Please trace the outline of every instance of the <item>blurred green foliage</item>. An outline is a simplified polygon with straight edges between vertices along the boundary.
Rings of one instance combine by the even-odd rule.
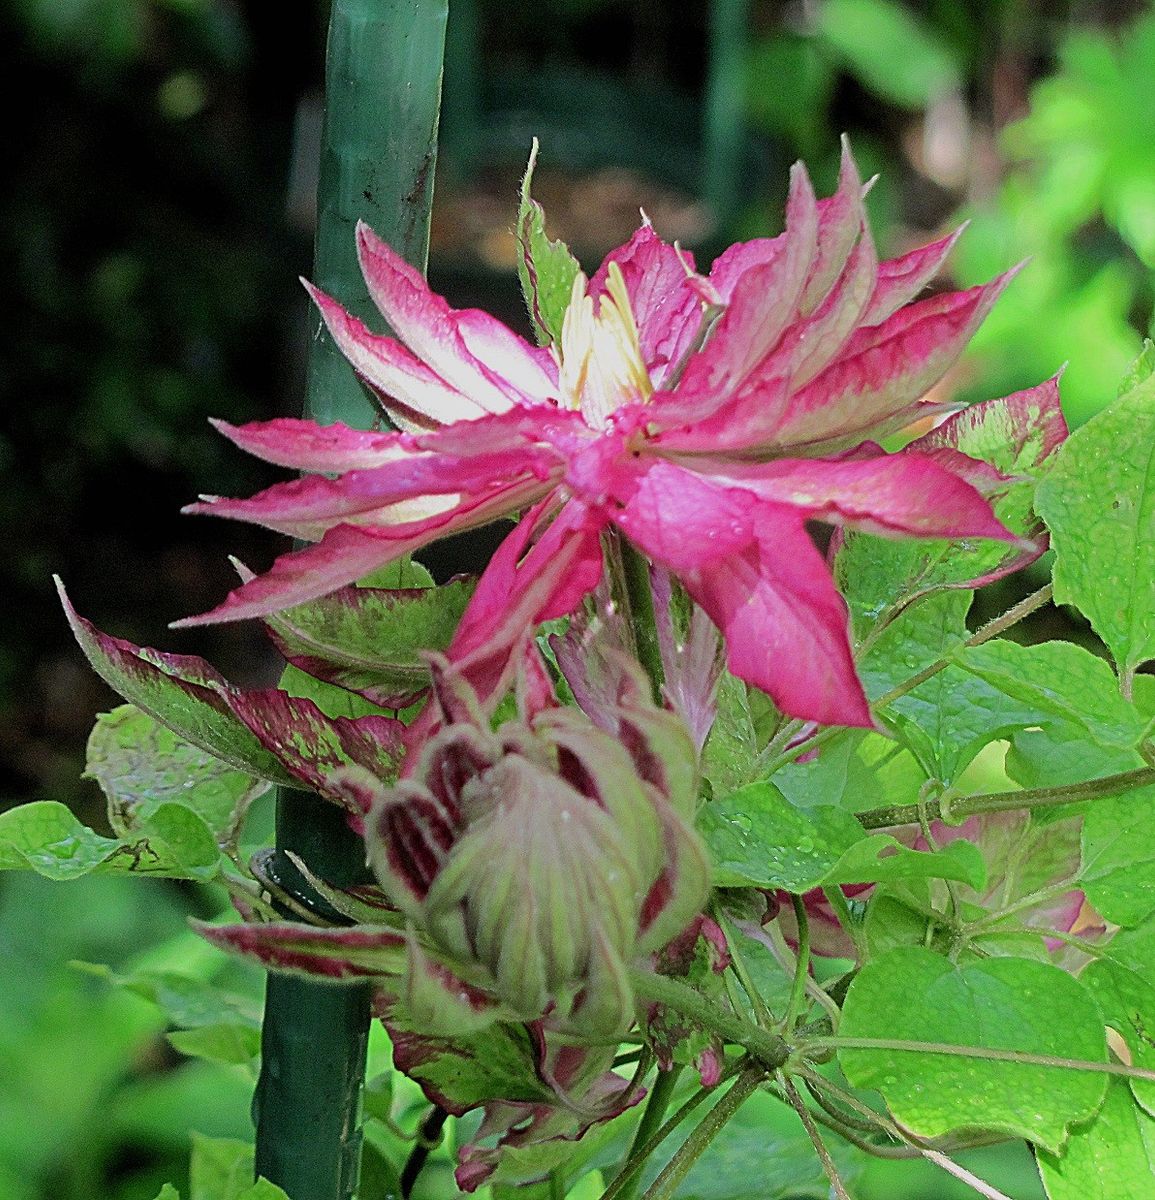
[[[260,537],[179,520],[175,510],[199,491],[250,491],[262,480],[206,429],[206,415],[240,419],[295,411],[305,307],[293,277],[309,267],[308,237],[284,219],[294,121],[302,96],[319,85],[324,0],[286,11],[254,0],[15,0],[0,18],[0,58],[11,87],[29,99],[0,135],[7,184],[0,198],[0,243],[9,272],[0,379],[3,394],[0,588],[10,601],[0,648],[0,795],[85,801],[74,780],[92,711],[110,701],[78,665],[50,593],[49,570],[62,568],[98,625],[156,641],[166,620],[211,606],[229,583],[223,548],[268,555]],[[1073,423],[1100,409],[1151,327],[1155,249],[1155,17],[1146,3],[1001,0],[964,6],[948,0],[823,0],[791,5],[750,3],[745,58],[745,158],[730,235],[767,232],[781,200],[750,181],[784,181],[787,162],[805,156],[820,186],[833,183],[839,132],[849,131],[863,169],[883,173],[869,200],[881,243],[892,252],[969,218],[953,267],[961,284],[987,279],[1028,254],[1032,260],[987,322],[956,382],[966,399],[1024,388],[1069,363],[1062,390]],[[220,899],[165,883],[92,877],[68,886],[11,874],[0,880],[0,1200],[151,1200],[169,1180],[187,1196],[189,1135],[248,1140],[251,1036],[211,1020],[164,1040],[174,1013],[147,998],[159,971],[226,985],[255,1005],[260,981],[213,957],[184,927],[186,915],[212,916]],[[447,67],[448,108],[475,143],[524,156],[539,120],[522,105],[530,76],[558,140],[543,153],[593,162],[614,157],[595,142],[650,111],[664,116],[661,142],[633,131],[616,139],[687,175],[681,186],[694,197],[709,191],[692,169],[701,131],[692,123],[708,73],[703,4],[550,0],[548,22],[494,0],[454,0],[454,11],[477,35]],[[942,1176],[879,1164],[862,1186],[869,1197],[961,1196]],[[393,1186],[408,1143],[375,1125],[365,1175],[382,1194]],[[256,674],[244,634],[225,632],[187,647]],[[1003,1185],[1018,1200],[1039,1194],[1023,1156],[1002,1159]],[[453,1195],[443,1151],[420,1184],[426,1196]],[[125,988],[66,965],[71,958],[103,962],[134,982]],[[411,1130],[422,1108],[417,1096],[390,1096],[388,1110]],[[593,99],[568,137],[561,125],[576,93]],[[611,115],[599,107],[639,93],[658,100]],[[632,81],[634,93],[606,88],[608,76]]]

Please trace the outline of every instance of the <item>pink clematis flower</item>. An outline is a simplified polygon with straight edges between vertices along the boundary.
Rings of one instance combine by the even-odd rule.
[[[615,528],[655,563],[675,575],[725,635],[729,669],[763,690],[788,714],[825,723],[865,726],[873,722],[849,649],[846,608],[805,525],[814,519],[891,536],[1011,538],[964,471],[938,456],[915,452],[886,454],[870,439],[937,410],[921,398],[952,364],[1011,276],[965,291],[914,299],[943,264],[954,237],[879,264],[862,205],[863,188],[852,158],[845,151],[837,193],[818,202],[804,167],[793,168],[783,234],[732,246],[704,277],[645,222],[627,245],[611,252],[590,281],[578,274],[559,338],[548,348],[533,347],[485,312],[454,310],[363,224],[356,234],[368,290],[397,337],[377,336],[316,288],[309,288],[337,344],[403,432],[366,432],[287,419],[219,429],[241,447],[272,462],[314,473],[243,500],[205,498],[189,510],[245,519],[317,544],[281,556],[268,571],[237,588],[219,608],[181,624],[257,617],[325,594],[440,537],[529,508],[533,527],[513,532],[519,549],[499,564],[509,590],[482,589],[462,622],[467,654],[492,657],[493,639],[511,647],[538,620],[570,611],[602,575],[601,533]]]

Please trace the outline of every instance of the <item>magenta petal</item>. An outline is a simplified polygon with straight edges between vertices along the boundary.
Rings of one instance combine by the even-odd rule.
[[[757,365],[774,349],[784,330],[797,313],[802,291],[814,260],[818,223],[816,201],[805,169],[796,164],[792,172],[786,231],[780,239],[758,244],[735,248],[719,260],[725,279],[738,267],[749,263],[735,281],[725,311],[704,350],[691,360],[680,389],[693,394],[727,393],[740,385]]]
[[[641,478],[626,505],[612,515],[615,522],[627,536],[655,560],[676,573],[691,569],[703,569],[742,550],[753,538],[750,498],[665,460],[656,459]]]
[[[877,534],[957,538],[986,537],[1013,542],[1014,538],[995,517],[988,503],[972,485],[927,455],[905,452],[862,460],[778,459],[762,464],[719,465],[711,477],[726,486],[747,489],[763,500],[794,507],[808,518],[849,525]]]
[[[467,500],[454,509],[423,521],[389,527],[333,526],[317,544],[279,556],[269,570],[234,589],[222,604],[207,613],[173,623],[173,628],[260,617],[323,596],[357,580],[442,536],[492,520],[531,502],[540,491],[540,484],[520,485],[498,489]]]
[[[459,420],[473,420],[491,411],[502,411],[482,403],[449,384],[394,338],[374,334],[359,320],[319,289],[305,281],[306,288],[318,307],[334,342],[356,372],[380,394],[391,414],[396,403],[426,423],[441,424]]]
[[[684,585],[725,635],[729,671],[767,692],[784,714],[831,725],[873,727],[874,723],[854,665],[849,641],[847,608],[836,590],[823,559],[807,535],[802,518],[793,510],[760,503],[756,519],[757,540],[741,554],[706,571],[681,573]]]
[[[549,394],[523,392],[513,380],[527,381],[542,378],[541,362],[529,346],[510,331],[503,339],[494,334],[494,320],[483,314],[457,312],[431,290],[422,276],[362,222],[357,227],[358,252],[362,269],[371,297],[401,341],[443,380],[488,412],[504,412],[517,403],[549,400]],[[500,353],[498,361],[486,362],[470,348],[471,343],[483,354]]]
[[[302,471],[333,472],[378,467],[405,455],[401,434],[357,430],[340,423],[324,426],[307,419],[279,418],[268,421],[248,423],[242,426],[235,426],[221,420],[209,421],[217,430],[241,449],[268,462]]]
[[[838,187],[835,195],[818,203],[817,249],[801,303],[802,314],[808,315],[819,305],[842,273],[849,254],[861,234],[869,240],[869,234],[865,232],[865,212],[863,206],[863,186],[846,138],[843,137]]]
[[[620,269],[638,329],[643,361],[655,386],[660,387],[669,370],[678,363],[697,332],[701,316],[698,296],[687,273],[687,266],[693,268],[693,257],[686,252],[680,254],[656,235],[649,223],[644,223],[627,244],[609,253],[590,281],[588,294],[596,299],[604,292],[610,262],[616,262]]]
[[[562,465],[551,450],[515,444],[506,448],[469,458],[428,453],[408,453],[381,467],[350,471],[335,479],[314,475],[277,484],[248,499],[213,498],[187,507],[182,511],[248,521],[306,540],[318,540],[328,528],[341,523],[392,525],[410,521],[430,507],[408,503],[427,496],[478,495],[495,487],[533,479],[541,490],[548,490],[550,471]],[[403,506],[397,514],[390,510],[395,505]]]
[[[893,260],[886,260],[879,264],[876,287],[862,319],[863,326],[876,326],[914,299],[939,272],[964,229],[965,225],[950,235]]]
[[[578,500],[570,501],[528,553],[522,554],[551,500],[526,515],[497,551],[482,576],[446,655],[456,670],[467,679],[483,703],[505,689],[522,648],[540,622],[568,614],[599,581],[603,570],[600,534],[605,519]]]
[[[1012,276],[1014,270],[983,286],[920,301],[900,310],[880,326],[860,330],[849,342],[842,356],[793,397],[776,436],[779,446],[800,446],[863,433],[909,409],[948,370]]]

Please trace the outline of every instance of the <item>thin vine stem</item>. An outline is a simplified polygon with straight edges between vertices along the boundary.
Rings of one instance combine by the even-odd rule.
[[[794,972],[786,1010],[782,1024],[783,1035],[789,1036],[793,1031],[803,1008],[810,968],[810,940],[809,919],[802,896],[791,894],[798,935],[798,946],[796,951]]]
[[[917,803],[882,807],[855,814],[865,829],[878,829],[917,823],[923,810],[929,820],[942,819],[960,825],[967,817],[988,813],[1052,807],[1110,797],[1131,789],[1155,784],[1155,767],[1142,767],[1133,770],[1078,783],[1053,787],[993,793],[982,793],[952,798],[944,796],[921,805]]]
[[[1103,1062],[993,1048],[899,1039],[834,1036],[811,1037],[806,1043],[807,1050],[814,1048],[884,1050],[960,1057],[1100,1073],[1155,1082],[1155,1071],[1117,1063]]]
[[[629,973],[635,993],[639,999],[660,1003],[692,1019],[703,1027],[716,1033],[726,1041],[742,1046],[749,1054],[771,1070],[780,1068],[790,1057],[791,1047],[783,1038],[760,1028],[748,1020],[722,1011],[695,990],[673,978],[636,968]]]
[[[770,1027],[773,1023],[773,1017],[765,1001],[756,987],[736,940],[733,927],[715,898],[711,903],[711,912],[723,933],[734,972],[737,977],[751,1004],[756,1023],[764,1028]]]
[[[790,1078],[783,1075],[780,1079],[780,1084],[791,1106],[798,1116],[815,1150],[837,1200],[851,1200],[831,1155],[820,1135],[811,1112],[807,1106]]]
[[[644,1195],[643,1200],[670,1200],[692,1167],[729,1121],[766,1078],[765,1068],[760,1065],[752,1065],[743,1070],[726,1093],[693,1131],[667,1164]]]
[[[622,1169],[602,1194],[599,1200],[620,1200],[623,1191],[657,1149],[690,1114],[696,1108],[712,1094],[714,1089],[701,1087],[692,1094],[638,1150],[636,1158],[629,1159]],[[725,1072],[720,1083],[736,1072],[732,1069]]]
[[[636,1193],[641,1171],[649,1156],[644,1150],[661,1124],[683,1069],[681,1065],[676,1064],[668,1071],[659,1070],[619,1175],[624,1174],[629,1167],[629,1177],[622,1185],[618,1193],[622,1200],[631,1200]]]

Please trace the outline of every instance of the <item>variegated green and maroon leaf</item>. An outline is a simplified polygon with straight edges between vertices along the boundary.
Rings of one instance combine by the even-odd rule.
[[[323,796],[358,814],[366,813],[374,799],[383,796],[397,776],[403,752],[400,738],[404,727],[400,721],[386,716],[329,717],[312,701],[275,688],[236,693],[230,700],[232,710],[292,777]]]
[[[363,925],[353,928],[318,927],[296,922],[275,922],[263,924],[212,925],[193,921],[193,928],[217,947],[255,961],[271,970],[322,977],[332,981],[361,982],[368,978],[397,980],[404,974],[406,958],[406,937],[395,929]]]
[[[240,693],[206,661],[196,656],[166,654],[103,633],[74,610],[59,579],[58,591],[74,635],[95,671],[120,695],[189,742],[242,772],[286,786],[294,781],[278,759],[233,712],[232,703]]]
[[[439,587],[391,591],[377,588],[347,587],[322,598],[269,616],[265,622],[275,644],[286,660],[312,676],[354,691],[382,707],[401,708],[412,702],[430,683],[429,669],[420,652],[447,649],[475,586],[475,581],[462,579]],[[241,577],[253,578],[247,570]]]

